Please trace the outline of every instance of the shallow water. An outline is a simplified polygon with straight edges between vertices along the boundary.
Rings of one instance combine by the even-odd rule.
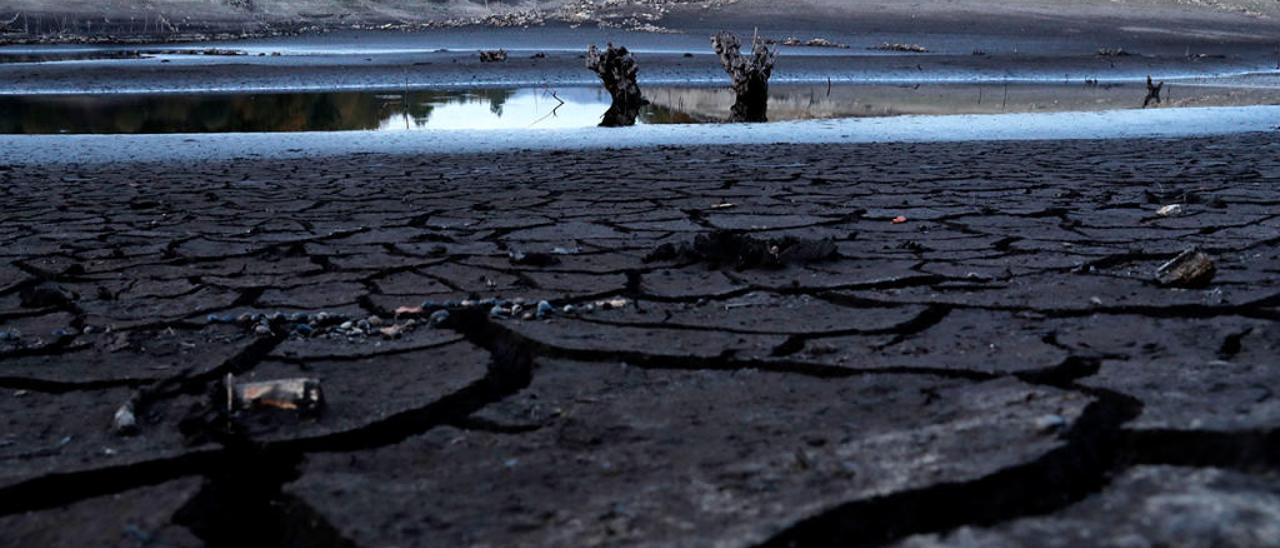
[[[610,100],[600,88],[533,88],[452,90],[444,91],[124,95],[76,95],[0,96],[0,134],[128,134],[345,131],[500,130],[583,128],[597,125]],[[770,121],[935,115],[1097,111],[1140,108],[1146,89],[1134,84],[1095,85],[1067,84],[1055,85],[774,86],[771,91]],[[706,87],[655,87],[644,90],[652,104],[642,111],[639,123],[644,125],[724,122],[734,97],[727,89]],[[1186,85],[1167,83],[1163,107],[1280,105],[1280,87]]]

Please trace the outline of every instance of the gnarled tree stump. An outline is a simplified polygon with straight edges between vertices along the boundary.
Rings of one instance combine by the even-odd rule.
[[[649,103],[643,97],[637,82],[638,65],[625,47],[615,48],[611,42],[603,53],[594,45],[590,45],[586,58],[586,67],[596,73],[601,79],[604,86],[611,96],[611,105],[604,115],[600,127],[617,127],[634,125],[641,107]]]
[[[712,37],[712,45],[724,68],[732,79],[732,88],[736,94],[735,102],[732,107],[730,121],[737,122],[767,122],[768,90],[768,82],[778,53],[757,36],[753,37],[751,57],[742,57],[741,52],[741,44],[736,36],[728,32],[721,32]]]

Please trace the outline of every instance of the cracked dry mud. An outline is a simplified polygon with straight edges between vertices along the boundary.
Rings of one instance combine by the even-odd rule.
[[[1138,539],[1191,546],[1277,544],[1280,362],[1280,148],[1271,134],[1189,140],[696,148],[415,157],[365,156],[304,160],[0,167],[5,220],[0,229],[0,545],[296,543],[310,545],[594,545],[787,546],[832,544],[925,546],[1120,545]],[[308,376],[321,380],[328,404],[319,416],[220,411],[217,394],[228,373],[249,381]],[[1217,276],[1206,288],[1172,289],[1154,282],[1156,267],[1191,246],[1217,261]],[[705,241],[755,242],[753,262],[692,251]],[[550,303],[540,318],[490,310],[494,298]],[[357,335],[348,327],[372,316],[407,330],[392,337]],[[112,414],[130,400],[138,402],[138,433],[113,433]],[[786,260],[795,241],[823,251],[809,260]],[[1162,217],[1158,208],[1183,203],[1182,216]],[[235,319],[280,312],[260,325]]]

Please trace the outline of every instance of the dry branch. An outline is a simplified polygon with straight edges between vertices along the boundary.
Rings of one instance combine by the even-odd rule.
[[[1164,82],[1154,83],[1150,75],[1149,75],[1146,82],[1147,88],[1147,94],[1143,104],[1143,109],[1153,102],[1158,105],[1161,104],[1161,99],[1160,95],[1164,84]]]

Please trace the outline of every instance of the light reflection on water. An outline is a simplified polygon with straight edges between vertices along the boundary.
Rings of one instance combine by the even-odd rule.
[[[98,133],[105,134],[343,131],[347,130],[398,131],[471,129],[582,128],[596,125],[608,106],[609,96],[600,88],[526,88],[448,91],[150,95],[0,96],[0,134]],[[1009,112],[1096,111],[1139,107],[1146,90],[1136,85],[1100,86],[1058,85],[783,86],[771,89],[770,121],[932,114],[983,114]],[[654,103],[641,112],[640,124],[701,123],[724,121],[734,97],[724,88],[645,88],[645,96]],[[1168,84],[1166,106],[1232,106],[1280,104],[1280,88],[1187,86]]]

